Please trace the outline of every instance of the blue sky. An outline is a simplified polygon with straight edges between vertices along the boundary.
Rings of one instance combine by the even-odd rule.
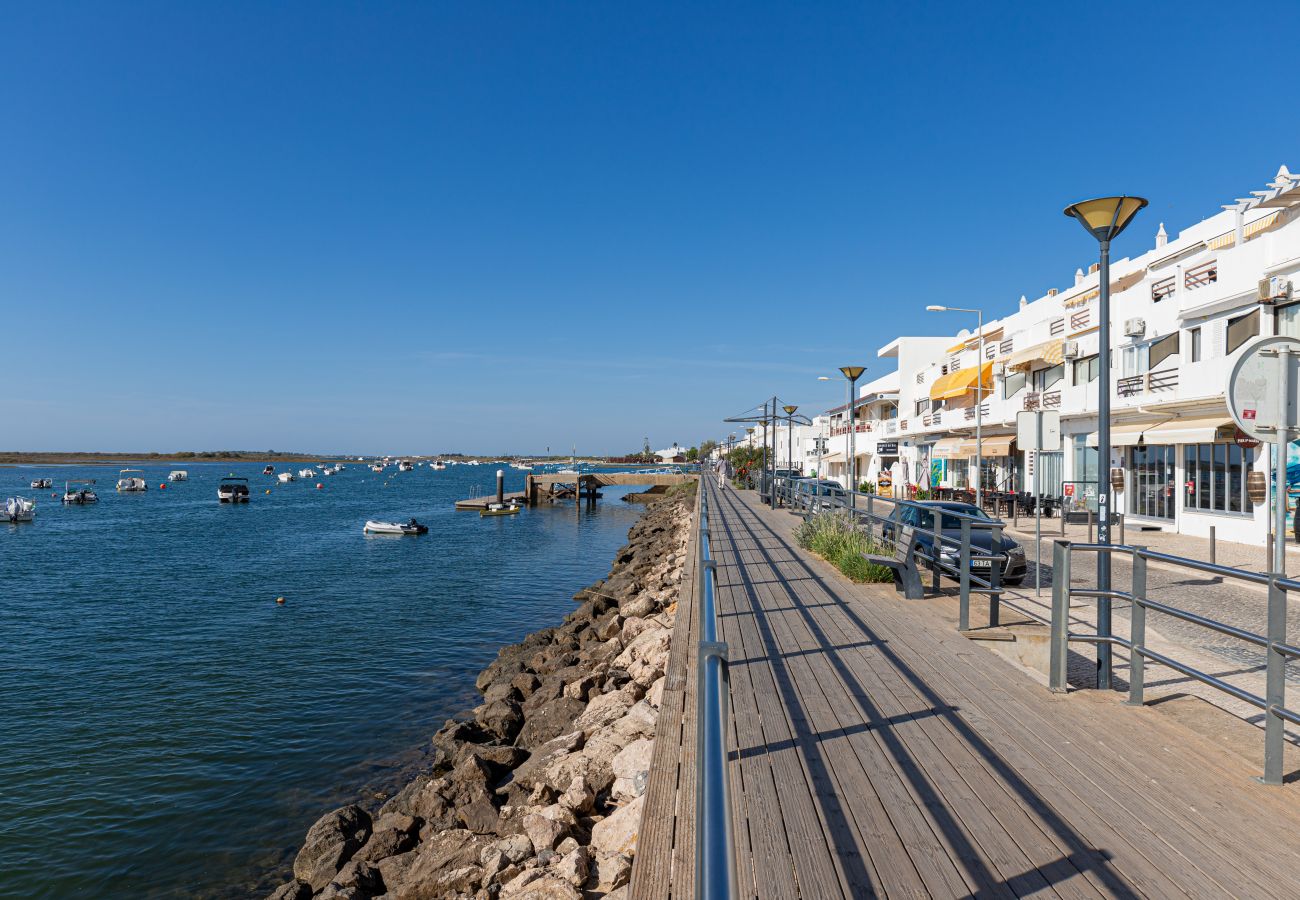
[[[843,387],[814,379],[850,361],[885,371],[874,350],[900,333],[951,333],[962,323],[921,312],[928,302],[979,304],[994,316],[1057,285],[1093,259],[1096,245],[1060,209],[1082,196],[1126,192],[1152,199],[1116,250],[1141,251],[1163,219],[1173,234],[1300,161],[1297,120],[1279,99],[1296,82],[1284,35],[1294,7],[1240,4],[278,3],[175,4],[3,4],[0,43],[0,315],[6,369],[0,396],[0,449],[299,449],[369,452],[539,452],[546,446],[604,453],[723,434],[721,420],[775,394],[814,410],[840,402]]]

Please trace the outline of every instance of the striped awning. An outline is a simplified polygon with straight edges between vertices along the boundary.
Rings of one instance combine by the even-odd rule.
[[[965,368],[941,377],[931,386],[930,394],[931,400],[946,400],[964,396],[976,389],[977,382],[982,382],[982,392],[991,393],[993,386],[991,361],[982,365]]]
[[[1050,366],[1059,365],[1063,360],[1063,339],[1053,339],[1014,353],[1002,360],[1008,369],[1015,371],[1022,371],[1030,368],[1036,363],[1041,362]]]

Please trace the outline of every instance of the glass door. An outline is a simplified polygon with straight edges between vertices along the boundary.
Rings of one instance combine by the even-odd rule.
[[[1174,515],[1175,480],[1174,461],[1174,447],[1170,445],[1144,445],[1130,448],[1130,464],[1129,493],[1127,509],[1130,514],[1146,517],[1172,519]]]

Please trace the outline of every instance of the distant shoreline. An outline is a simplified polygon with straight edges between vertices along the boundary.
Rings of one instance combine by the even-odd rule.
[[[258,453],[250,451],[216,452],[139,453],[123,452],[0,452],[0,468],[24,465],[115,465],[119,463],[239,463],[358,462],[357,455],[293,453]],[[403,458],[414,460],[442,459],[459,461],[477,459],[489,464],[508,463],[519,460],[534,460],[541,464],[568,462],[570,457],[504,456],[472,456],[461,454],[440,455],[411,455]],[[604,464],[604,460],[588,458],[577,461],[586,464]],[[383,458],[375,456],[363,456],[366,461]]]

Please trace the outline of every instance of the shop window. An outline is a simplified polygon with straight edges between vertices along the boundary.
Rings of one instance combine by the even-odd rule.
[[[1256,451],[1233,444],[1187,445],[1184,450],[1184,508],[1202,511],[1252,514],[1254,508],[1244,490],[1248,474],[1254,466]]]

